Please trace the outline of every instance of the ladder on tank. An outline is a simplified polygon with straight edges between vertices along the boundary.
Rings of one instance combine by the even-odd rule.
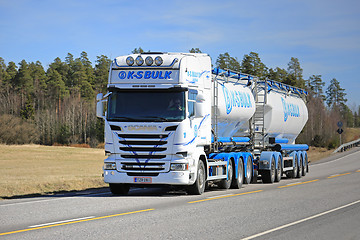
[[[254,82],[254,86],[253,91],[255,99],[256,109],[254,114],[251,120],[252,130],[252,139],[254,144],[254,148],[257,149],[261,149],[265,147],[265,127],[264,129],[265,121],[265,107],[267,100],[267,91],[266,89],[267,83],[266,79],[262,85],[257,78]]]

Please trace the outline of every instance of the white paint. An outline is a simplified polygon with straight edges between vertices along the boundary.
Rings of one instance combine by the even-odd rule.
[[[63,223],[77,221],[87,219],[93,218],[96,216],[88,216],[90,217],[86,217],[74,219],[65,220],[56,222],[46,223],[38,225],[29,226],[29,228],[33,228],[52,225]]]
[[[297,224],[308,221],[321,216],[337,211],[350,206],[360,203],[360,199],[356,201],[339,207],[323,212],[319,214],[314,215],[310,217],[306,218],[281,226],[265,231],[261,233],[256,234],[245,238],[242,238],[242,240],[248,240],[252,239],[268,234],[285,228],[290,227]]]

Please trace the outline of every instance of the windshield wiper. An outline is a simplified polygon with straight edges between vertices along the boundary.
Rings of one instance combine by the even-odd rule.
[[[169,119],[163,117],[155,116],[141,116],[144,118],[157,119],[158,120],[165,121],[169,121]]]
[[[130,121],[138,121],[142,119],[127,117],[116,117],[114,118],[109,118],[108,121],[117,121],[121,120]]]

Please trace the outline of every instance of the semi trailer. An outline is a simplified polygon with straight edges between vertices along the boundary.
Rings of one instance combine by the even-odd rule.
[[[241,189],[242,185],[261,180],[265,183],[279,182],[284,174],[289,178],[299,178],[308,172],[307,145],[294,143],[297,137],[307,122],[306,91],[302,89],[271,80],[262,80],[252,75],[211,67],[211,59],[209,55],[201,53],[170,53],[148,52],[117,57],[111,63],[106,94],[98,93],[97,98],[97,116],[105,120],[105,153],[107,157],[104,161],[103,171],[104,181],[109,184],[112,194],[127,194],[131,187],[144,187],[169,185],[184,188],[190,194],[202,194],[206,187],[210,185],[225,189],[232,188]]]

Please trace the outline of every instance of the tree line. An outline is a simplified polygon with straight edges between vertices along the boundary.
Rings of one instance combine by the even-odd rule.
[[[45,70],[40,61],[28,62],[24,60],[17,64],[11,61],[7,65],[4,59],[0,58],[0,143],[15,144],[35,143],[47,145],[60,144],[88,144],[94,147],[103,142],[103,121],[96,118],[95,109],[95,97],[96,93],[107,91],[108,72],[111,61],[106,55],[97,56],[94,66],[84,50],[77,59],[69,52],[63,62],[58,56]],[[252,52],[245,55],[241,61],[226,52],[218,56],[215,63],[216,67],[238,71],[257,76],[261,79],[270,79],[306,89],[309,93],[308,99],[309,121],[299,137],[299,141],[318,146],[336,146],[336,121],[343,120],[348,127],[360,127],[360,110],[354,113],[347,107],[345,90],[340,87],[340,82],[333,78],[324,92],[325,84],[320,75],[313,75],[308,79],[304,79],[302,73],[303,71],[297,58],[291,58],[287,69],[277,68],[268,68],[261,60],[258,53]],[[144,49],[140,47],[134,49],[131,53],[143,53]],[[193,48],[189,52],[201,52],[200,48]]]

